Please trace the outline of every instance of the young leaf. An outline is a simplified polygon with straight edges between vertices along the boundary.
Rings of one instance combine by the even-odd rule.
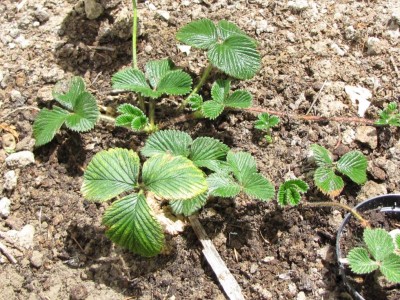
[[[393,253],[392,253],[385,257],[381,263],[380,268],[379,268],[383,275],[390,281],[396,283],[400,283],[400,256]]]
[[[207,177],[207,181],[209,188],[210,195],[218,197],[222,197],[227,198],[233,197],[239,194],[241,190],[241,188],[233,179],[229,174],[223,173],[213,173]]]
[[[332,166],[332,162],[331,155],[329,151],[323,147],[317,144],[312,144],[310,147],[313,153],[316,162],[319,167],[328,167]]]
[[[176,36],[178,40],[190,46],[202,49],[207,49],[213,44],[217,43],[218,38],[217,33],[217,29],[213,22],[208,19],[202,19],[200,20],[191,22],[179,30]]]
[[[261,201],[267,201],[273,198],[275,193],[274,187],[265,177],[258,173],[244,173],[247,175],[242,178],[241,185],[244,193],[248,195],[250,198],[257,199]]]
[[[203,100],[202,96],[198,94],[193,94],[195,95],[190,96],[188,100],[188,104],[190,105],[192,110],[195,111],[196,111],[201,109],[203,104]]]
[[[106,211],[103,217],[103,224],[108,227],[106,234],[113,242],[138,254],[148,257],[156,255],[160,252],[164,244],[164,234],[161,226],[153,215],[150,207],[147,203],[144,195],[141,193],[129,195],[113,203]]]
[[[230,165],[235,176],[238,181],[241,182],[248,176],[253,174],[257,172],[257,168],[255,159],[251,156],[251,154],[244,152],[239,152],[235,153],[231,151],[227,153],[227,161],[229,165]]]
[[[193,162],[186,158],[181,156],[173,156],[169,154],[158,154],[160,155],[153,156],[144,163],[142,173],[142,179],[146,188],[154,193],[158,196],[168,200],[182,199],[183,200],[192,198],[204,193],[207,189],[207,184],[204,173],[193,164]]]
[[[364,274],[369,273],[377,269],[378,269],[379,266],[377,262],[371,259],[367,250],[363,248],[359,247],[355,248],[353,248],[349,253],[347,257],[352,271],[357,274]]]
[[[385,257],[394,252],[394,247],[392,238],[388,232],[383,229],[379,228],[375,229],[368,229],[368,228],[364,230],[363,237],[364,241],[366,244],[369,251],[372,255],[377,261],[383,261]]]
[[[221,103],[217,102],[213,100],[209,100],[204,102],[202,108],[202,114],[205,115],[203,116],[212,120],[216,119],[223,111],[224,109],[224,105]]]
[[[121,105],[117,108],[117,111],[122,114],[116,118],[115,123],[116,121],[116,126],[128,126],[133,130],[142,130],[148,123],[148,119],[142,110],[130,104],[126,103]]]
[[[158,85],[157,90],[159,97],[163,94],[172,95],[184,95],[190,92],[192,84],[192,79],[190,75],[180,70],[174,70],[176,71],[171,71],[164,75],[161,79]]]
[[[367,178],[366,174],[367,164],[367,160],[361,152],[357,151],[351,151],[342,156],[339,160],[337,164],[338,171],[346,175],[353,181],[358,184],[362,184],[366,182]]]
[[[398,109],[396,108],[398,107],[396,102],[392,102],[388,104],[388,105],[385,109],[380,112],[379,119],[374,123],[377,125],[383,125],[396,126],[400,127],[400,114]]]
[[[186,133],[181,131],[171,130],[164,130],[153,133],[146,141],[145,145],[141,151],[142,155],[148,157],[154,156],[160,154],[165,154],[169,153],[175,155],[180,155],[185,157],[189,156],[190,151],[189,147],[192,143],[192,138]]]
[[[203,193],[203,194],[193,198],[185,200],[173,200],[169,202],[171,208],[174,214],[181,214],[185,216],[189,216],[191,215],[200,209],[206,204],[207,198],[207,193]]]
[[[267,131],[267,133],[270,129],[271,128],[279,124],[280,120],[277,116],[274,116],[267,113],[263,113],[259,115],[258,116],[258,120],[255,121],[254,126],[255,128],[260,130]]]
[[[249,79],[253,77],[260,68],[261,59],[253,41],[246,36],[235,35],[227,38],[221,43],[215,43],[211,45],[207,54],[209,60],[214,66],[231,76],[240,79]]]
[[[294,180],[289,180],[280,185],[278,193],[278,204],[281,206],[291,205],[293,206],[298,205],[301,199],[301,194],[299,193],[306,193],[309,187],[305,181],[298,179],[292,179]]]
[[[235,108],[249,108],[252,104],[252,97],[250,93],[248,91],[244,90],[236,90],[236,91],[226,98],[224,102],[225,106]]]
[[[317,168],[314,174],[314,179],[315,183],[320,190],[324,193],[332,197],[336,197],[340,194],[344,187],[344,183],[341,177],[337,176],[331,168],[322,167],[318,167],[320,168]]]
[[[218,103],[224,103],[225,98],[227,98],[229,94],[230,88],[230,80],[223,80],[219,79],[212,85],[211,92],[212,100],[213,100]]]
[[[235,24],[225,20],[222,20],[218,22],[217,31],[218,29],[218,36],[222,39],[224,40],[232,36],[247,36],[245,32],[243,31],[236,25]]]
[[[150,61],[146,63],[145,68],[146,75],[153,89],[157,88],[162,77],[163,78],[169,71],[173,70],[174,66],[173,62],[169,59],[164,59],[162,60],[158,60]]]
[[[84,132],[93,129],[96,123],[99,113],[97,105],[96,100],[91,94],[87,92],[82,92],[73,102],[73,113],[68,115],[65,121],[65,125],[70,129],[74,131],[80,132]]]
[[[105,151],[101,151],[95,155],[89,164],[85,172],[81,191],[85,198],[91,201],[96,201],[100,202],[108,200],[124,192],[132,191],[137,184],[137,180],[139,171],[140,163],[138,155],[131,150],[116,148]]]
[[[40,111],[36,117],[33,126],[33,133],[36,141],[35,144],[36,147],[43,145],[51,141],[60,129],[69,114],[69,112],[65,110],[55,106],[53,110],[49,110],[45,108]]]
[[[113,75],[111,80],[113,89],[118,89],[130,91],[139,93],[145,97],[158,98],[159,96],[157,92],[152,90],[152,89],[146,81],[145,76],[143,72],[137,69],[130,68],[126,68],[118,72]]]
[[[59,102],[61,105],[70,110],[73,110],[74,105],[76,100],[85,90],[85,85],[83,79],[77,76],[71,79],[71,80],[67,82],[63,81],[58,82],[55,86],[53,90],[52,94],[55,100]]]
[[[228,146],[216,139],[208,137],[200,137],[195,139],[191,147],[191,152],[189,157],[193,162],[196,166],[200,167],[209,165],[213,161],[217,161],[225,158],[226,155],[229,150]]]

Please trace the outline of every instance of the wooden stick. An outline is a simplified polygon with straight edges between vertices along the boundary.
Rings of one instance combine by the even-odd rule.
[[[206,259],[216,275],[227,296],[232,300],[245,300],[241,292],[241,288],[225,264],[212,242],[208,237],[198,218],[196,214],[188,217],[192,227],[195,233],[202,244],[204,248],[202,252],[206,258]]]
[[[9,253],[6,246],[0,242],[0,250],[8,259],[12,264],[16,264],[17,262],[17,261],[12,254]]]

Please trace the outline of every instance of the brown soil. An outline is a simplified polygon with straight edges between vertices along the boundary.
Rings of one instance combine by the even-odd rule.
[[[35,227],[34,246],[23,252],[0,238],[17,260],[17,264],[10,264],[5,258],[0,261],[0,299],[225,299],[224,295],[212,271],[203,257],[200,244],[189,225],[182,234],[171,238],[172,253],[151,258],[142,258],[113,245],[104,235],[101,217],[109,203],[96,204],[85,201],[80,192],[83,170],[95,153],[116,146],[139,150],[146,137],[100,122],[93,131],[80,135],[63,129],[51,143],[34,151],[35,163],[20,169],[17,186],[11,191],[0,188],[1,195],[11,200],[11,215],[0,220],[0,231],[19,230],[28,223]],[[243,82],[233,81],[234,88],[247,88],[254,96],[254,106],[295,114],[305,114],[315,99],[311,115],[357,117],[357,107],[350,102],[344,90],[345,85],[366,87],[374,94],[366,117],[374,118],[385,103],[400,100],[400,59],[399,37],[393,36],[399,29],[399,20],[395,16],[397,1],[308,1],[310,7],[301,11],[290,8],[287,1],[233,1],[229,0],[197,1],[155,0],[139,4],[141,19],[141,34],[138,41],[139,67],[143,67],[147,60],[171,57],[176,65],[197,76],[205,65],[204,53],[193,49],[188,57],[176,48],[175,32],[192,19],[206,17],[215,21],[225,19],[234,22],[258,41],[263,65],[254,79]],[[98,19],[88,21],[79,0],[35,0],[19,1],[3,0],[0,4],[0,83],[0,120],[13,127],[19,135],[17,150],[31,150],[32,125],[36,112],[27,108],[10,114],[14,109],[25,106],[50,107],[52,103],[49,93],[56,82],[74,75],[83,76],[88,87],[102,105],[113,107],[120,103],[136,101],[133,95],[111,93],[110,78],[114,72],[131,63],[131,39],[115,23],[124,9],[130,10],[130,0],[99,0],[106,9]],[[334,253],[335,235],[344,213],[329,209],[279,208],[274,201],[263,203],[252,201],[243,196],[232,200],[211,199],[200,213],[200,221],[238,282],[246,299],[328,299],[349,298],[338,275]],[[369,160],[367,189],[347,182],[345,190],[336,200],[352,205],[376,193],[400,191],[400,150],[398,129],[378,128],[374,135],[378,141],[377,145],[350,138],[360,125],[334,122],[312,123],[283,118],[280,126],[273,132],[274,142],[267,145],[262,139],[262,134],[253,128],[254,115],[247,113],[226,113],[215,121],[196,120],[177,124],[171,127],[189,132],[193,136],[214,136],[233,148],[250,152],[257,160],[259,170],[277,186],[289,175],[293,174],[307,181],[312,187],[304,198],[309,201],[326,198],[312,184],[312,166],[307,160],[310,143],[320,143],[337,156],[354,149],[361,150]],[[157,110],[157,119],[163,121],[179,115],[176,109],[181,99],[164,99]],[[4,162],[7,153],[0,149],[0,167],[2,174],[9,169]],[[41,265],[34,267],[31,256],[38,252],[43,256]],[[372,51],[367,42],[369,37],[376,37],[381,42]],[[168,21],[160,17],[151,5],[170,14]],[[205,88],[205,95],[213,80],[220,74],[214,73]],[[345,52],[343,56],[337,51],[336,45]],[[39,12],[45,9],[49,19]]]

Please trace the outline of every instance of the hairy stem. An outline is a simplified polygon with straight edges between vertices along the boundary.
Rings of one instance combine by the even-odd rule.
[[[150,127],[151,129],[155,128],[155,101],[154,99],[150,99],[149,102],[149,119]]]
[[[197,93],[204,84],[209,76],[212,70],[213,66],[210,62],[203,72],[202,76],[201,76],[200,80],[192,91],[185,99],[182,103],[179,108],[179,110],[183,110],[187,104],[187,103],[191,96],[192,96]]]
[[[112,117],[107,115],[101,114],[99,115],[99,119],[109,123],[111,123],[115,124],[115,118]]]
[[[303,203],[304,206],[317,207],[338,207],[346,210],[352,214],[360,223],[362,227],[366,228],[370,228],[370,226],[369,222],[365,219],[354,209],[347,205],[341,203],[328,201],[323,201],[321,202],[309,202]]]

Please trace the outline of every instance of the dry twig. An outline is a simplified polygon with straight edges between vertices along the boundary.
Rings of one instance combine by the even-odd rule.
[[[12,264],[16,264],[17,262],[17,261],[12,254],[9,253],[7,247],[3,244],[0,241],[0,252],[2,252]]]

